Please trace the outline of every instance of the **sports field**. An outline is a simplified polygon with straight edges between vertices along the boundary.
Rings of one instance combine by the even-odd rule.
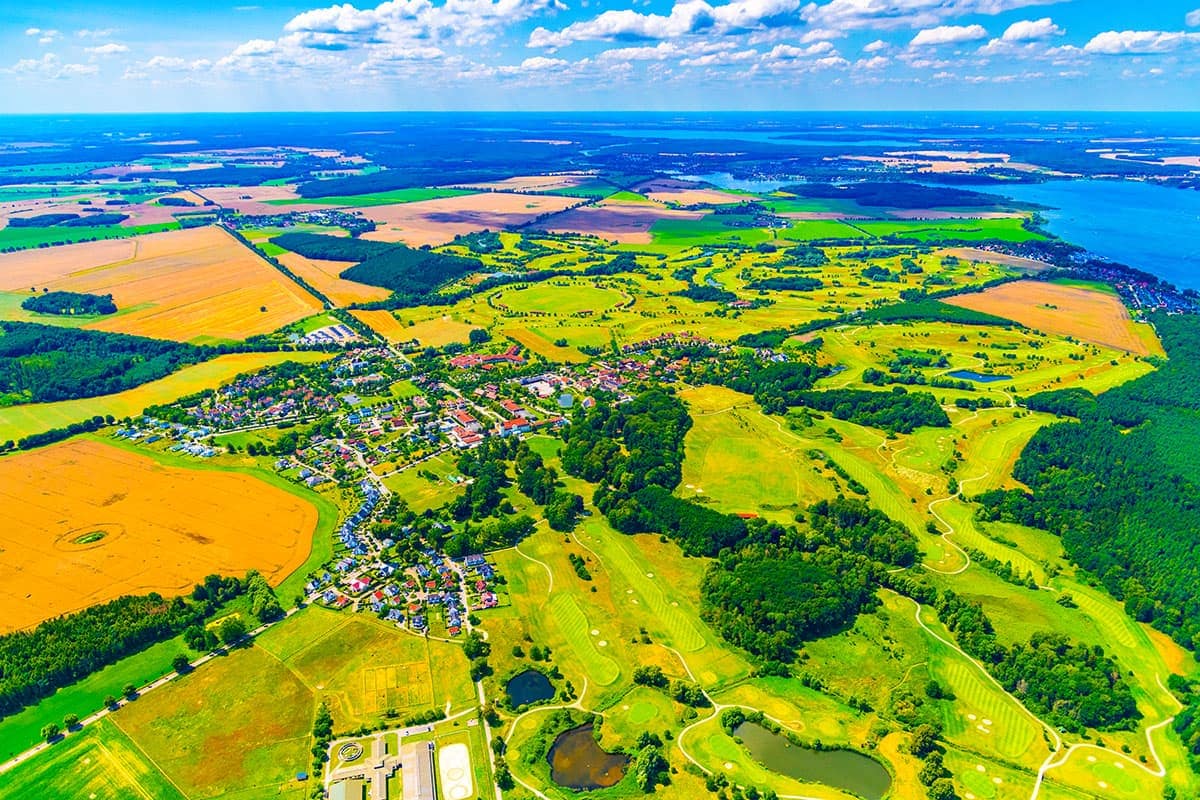
[[[237,340],[271,331],[321,310],[323,304],[221,228],[205,227],[144,236],[125,242],[104,242],[75,245],[44,259],[41,252],[0,255],[0,288],[12,290],[33,287],[98,294],[111,294],[118,307],[128,312],[89,323],[88,328],[183,341]]]
[[[306,561],[317,520],[316,507],[296,496],[244,474],[179,468],[93,440],[77,439],[0,460],[0,633],[27,628],[45,619],[128,594],[160,593],[169,597],[186,592],[207,574],[239,575],[256,568],[275,584]]]
[[[1011,319],[1034,329],[1079,339],[1139,355],[1162,355],[1162,348],[1152,330],[1146,324],[1134,322],[1120,299],[1114,295],[1086,288],[1039,281],[1017,281],[988,289],[981,293],[961,295],[949,298],[945,302]]]
[[[245,353],[224,355],[206,362],[188,366],[168,376],[119,393],[97,397],[48,403],[18,405],[0,408],[0,441],[17,440],[28,435],[70,425],[93,417],[111,415],[118,419],[138,414],[151,405],[166,403],[207,388],[215,387],[240,374],[287,361],[306,363],[327,359],[329,354],[307,352],[281,353]]]

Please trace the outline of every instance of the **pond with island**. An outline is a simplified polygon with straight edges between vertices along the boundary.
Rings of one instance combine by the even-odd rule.
[[[891,786],[892,776],[879,762],[863,754],[849,750],[816,750],[798,746],[782,735],[773,732],[754,722],[744,722],[733,731],[754,759],[772,771],[805,782],[825,784],[869,800],[882,800]]]

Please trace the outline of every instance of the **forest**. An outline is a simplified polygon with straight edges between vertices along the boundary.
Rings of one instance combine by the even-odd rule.
[[[0,405],[31,402],[48,402],[114,393],[166,376],[182,366],[206,360],[218,354],[214,349],[129,335],[58,327],[32,323],[0,321]]]
[[[803,276],[780,276],[761,279],[747,283],[746,288],[755,290],[796,291],[812,291],[820,288],[824,285],[820,279]]]
[[[34,295],[22,301],[21,307],[33,312],[60,315],[105,315],[114,313],[118,310],[111,295],[98,295],[65,291],[52,291]]]
[[[448,255],[424,249],[414,249],[402,244],[389,244],[357,239],[300,233],[291,233],[272,238],[272,243],[311,258],[339,261],[360,262],[340,273],[345,279],[385,288],[393,292],[393,297],[373,306],[395,308],[428,302],[439,287],[479,270],[482,265],[477,260],[461,256]]]
[[[728,551],[709,567],[701,587],[702,614],[728,641],[769,662],[792,663],[797,649],[805,641],[836,632],[851,623],[859,613],[875,607],[880,573],[889,567],[907,567],[916,562],[917,542],[908,530],[860,500],[839,499],[816,504],[797,520],[805,524],[803,528],[785,527],[757,520],[750,522],[750,534],[740,549]]]
[[[835,418],[870,427],[901,433],[910,433],[918,427],[950,427],[949,418],[934,396],[925,392],[909,392],[899,385],[886,392],[848,389],[796,392],[793,404],[831,413]]]
[[[1200,317],[1156,315],[1153,319],[1170,357],[1157,371],[1096,397],[1078,391],[1030,396],[1026,401],[1030,407],[1078,417],[1079,421],[1064,421],[1042,428],[1028,443],[1014,469],[1014,476],[1031,490],[992,491],[978,497],[984,518],[1008,520],[1045,529],[1060,536],[1067,555],[1099,580],[1114,597],[1124,601],[1126,611],[1132,618],[1152,624],[1189,649],[1200,647],[1200,562],[1195,557],[1200,520],[1200,488],[1195,462],[1200,449],[1200,427],[1195,424],[1200,406]]]

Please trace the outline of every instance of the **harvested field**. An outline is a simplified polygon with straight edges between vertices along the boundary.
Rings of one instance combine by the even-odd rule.
[[[383,300],[392,294],[386,289],[359,283],[341,278],[339,273],[349,267],[348,263],[307,258],[295,253],[288,252],[278,256],[278,260],[300,277],[339,306]]]
[[[739,195],[708,187],[692,182],[661,178],[645,182],[635,187],[635,191],[654,201],[667,204],[683,205],[708,204],[715,205],[740,203],[750,199],[743,195]]]
[[[568,172],[543,175],[517,176],[501,180],[461,185],[464,188],[495,191],[547,191],[573,188],[594,179],[594,174],[585,172]]]
[[[402,325],[390,311],[384,310],[354,310],[350,313],[377,333],[385,338],[389,342],[396,342],[407,341],[413,338],[406,326]]]
[[[496,231],[524,224],[536,217],[561,211],[580,202],[578,198],[547,195],[524,195],[501,192],[485,192],[410,203],[366,207],[359,209],[365,217],[380,225],[375,231],[363,235],[364,239],[389,242],[403,242],[414,246],[445,244],[458,235],[486,229]]]
[[[128,594],[158,592],[168,597],[183,594],[207,574],[240,575],[255,568],[276,585],[306,560],[318,517],[316,508],[300,498],[246,474],[168,466],[155,459],[82,438],[0,460],[0,626],[0,633],[32,627],[41,621]]]
[[[1118,297],[1086,288],[1034,281],[1017,281],[988,289],[983,292],[946,298],[945,302],[1014,320],[1031,328],[1078,339],[1140,355],[1162,354],[1161,346],[1141,332]]]
[[[415,339],[425,346],[441,347],[454,342],[465,344],[469,342],[469,334],[476,326],[456,320],[448,316],[436,318],[422,321],[404,328],[408,339]]]
[[[705,215],[701,212],[673,210],[654,203],[636,202],[607,201],[600,205],[579,207],[557,215],[546,221],[544,228],[552,232],[589,234],[620,242],[633,243],[651,243],[651,227],[660,220],[697,220]]]
[[[323,304],[221,228],[206,227],[140,236],[131,241],[90,243],[0,256],[0,289],[22,289],[38,283],[51,289],[112,295],[116,304],[127,312],[89,324],[89,328],[182,341],[238,340],[274,330],[321,310]]]
[[[329,204],[316,202],[306,203],[299,196],[292,185],[280,186],[236,186],[203,188],[199,193],[205,198],[220,206],[234,210],[241,214],[252,215],[272,215],[281,213],[281,208],[266,201],[298,201],[294,204],[289,203],[285,210],[289,212],[303,212],[327,208]]]
[[[1049,264],[1032,259],[973,248],[961,247],[957,248],[949,248],[935,252],[937,257],[948,256],[954,256],[964,260],[980,263],[990,263],[1003,265],[1034,272],[1039,272],[1051,268]]]

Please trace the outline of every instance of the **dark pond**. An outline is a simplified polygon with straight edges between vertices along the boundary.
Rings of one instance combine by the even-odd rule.
[[[552,780],[558,785],[577,790],[589,790],[609,787],[620,781],[625,774],[629,763],[629,757],[622,753],[607,753],[599,747],[593,735],[593,723],[588,723],[562,733],[556,738],[547,756],[551,769]]]
[[[891,776],[883,766],[873,759],[861,754],[846,750],[818,751],[796,746],[785,737],[771,732],[757,724],[746,721],[734,731],[755,759],[772,771],[803,781],[819,783],[846,791],[870,800],[881,800],[890,788]]]
[[[513,708],[522,705],[552,699],[555,695],[555,690],[549,679],[542,673],[536,670],[528,669],[512,677],[506,685],[506,692]]]
[[[975,372],[971,370],[958,370],[947,373],[947,377],[963,380],[986,383],[1012,380],[1010,376]]]

